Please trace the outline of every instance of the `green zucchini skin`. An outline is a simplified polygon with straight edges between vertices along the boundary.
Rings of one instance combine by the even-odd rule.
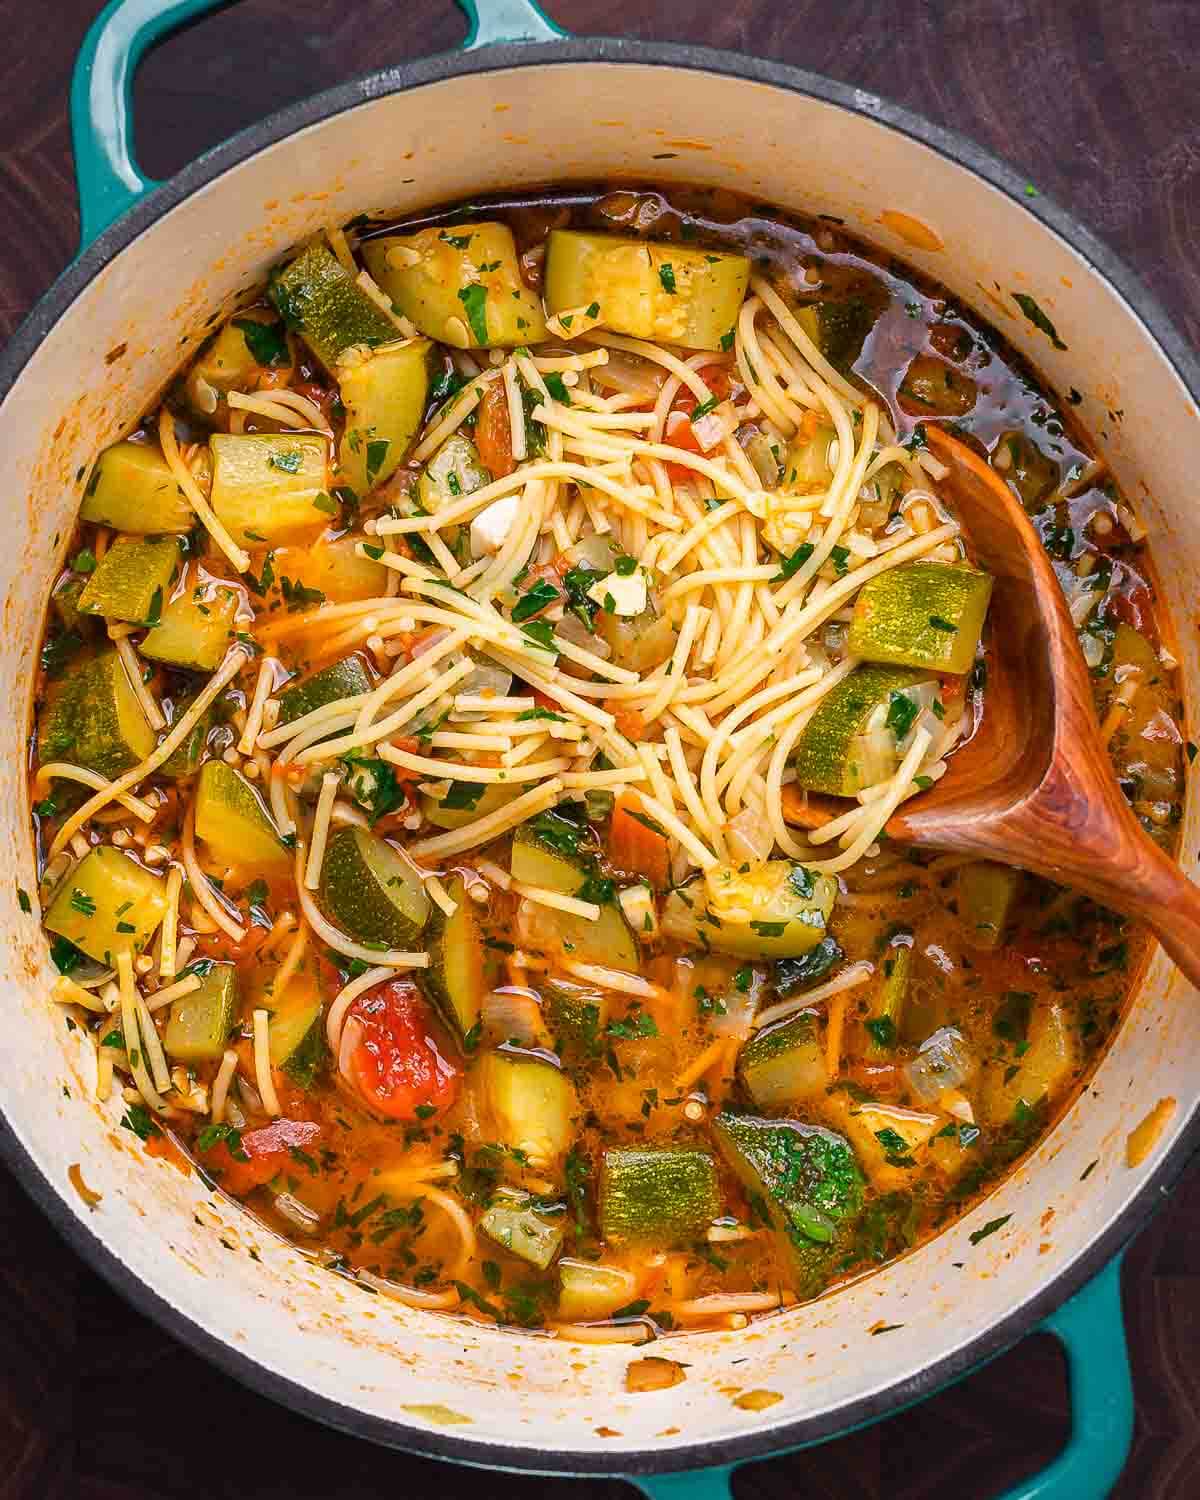
[[[329,250],[315,242],[272,278],[267,293],[289,327],[298,333],[330,371],[347,349],[358,344],[373,347],[396,340],[398,329],[385,313],[367,296]]]
[[[545,821],[536,820],[519,825],[513,836],[511,867],[514,880],[577,897],[596,870],[595,862],[581,853],[569,853],[566,846],[543,831],[559,823],[575,834],[574,826],[566,820],[544,815]],[[639,965],[639,947],[635,937],[614,895],[600,903],[600,917],[594,921],[582,916],[546,909],[546,922],[554,927],[564,952],[579,961],[600,963],[635,973]]]
[[[362,828],[352,826],[339,829],[329,838],[323,862],[319,893],[321,906],[328,918],[356,941],[403,949],[416,942],[427,925],[431,905],[416,870],[382,839]]]
[[[436,905],[432,906],[426,937],[429,967],[415,972],[418,984],[463,1041],[479,1023],[482,1003],[488,980],[488,966],[475,904],[468,894],[460,876],[454,875],[445,881],[446,892],[456,904],[456,910],[449,917]]]
[[[795,1105],[823,1093],[827,1085],[824,1051],[820,1043],[815,1012],[802,1012],[788,1021],[757,1033],[742,1049],[738,1062],[738,1074],[744,1088],[757,1107],[771,1110]]]
[[[603,1152],[600,1175],[599,1214],[603,1239],[614,1244],[672,1245],[699,1236],[720,1212],[721,1200],[715,1160],[709,1153],[698,1149],[653,1148],[611,1148]]]
[[[320,708],[344,698],[360,695],[371,691],[374,684],[359,656],[351,655],[286,688],[279,696],[279,724],[288,724]]]
[[[78,607],[80,614],[133,624],[149,623],[162,613],[180,564],[179,543],[173,538],[119,537],[98,564],[79,597]]]
[[[40,720],[38,750],[40,762],[64,761],[95,771],[111,779],[132,768],[153,751],[156,739],[146,720],[115,649],[106,647],[94,655],[80,657],[71,663],[60,678],[49,684]]]
[[[232,964],[215,964],[201,980],[200,988],[174,1001],[163,1040],[168,1055],[179,1062],[217,1061],[222,1055],[237,1015],[238,985],[236,969]]]
[[[862,781],[853,762],[852,745],[878,707],[889,700],[890,695],[928,680],[928,673],[909,666],[867,665],[856,669],[823,698],[797,743],[792,759],[798,783],[807,789],[835,796],[853,796],[861,789]]]
[[[867,581],[857,596],[847,640],[848,652],[867,661],[961,675],[972,670],[992,589],[992,577],[967,565],[918,561],[896,567]]]
[[[195,792],[195,834],[219,858],[231,865],[259,868],[281,876],[291,871],[293,853],[280,839],[272,818],[258,790],[237,771],[222,760],[208,760],[201,768]]]

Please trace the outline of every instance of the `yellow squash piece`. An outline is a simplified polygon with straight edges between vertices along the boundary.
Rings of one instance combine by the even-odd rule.
[[[259,792],[238,772],[221,760],[211,760],[202,765],[195,794],[195,832],[214,858],[228,865],[282,876],[291,869],[293,854],[280,840],[273,821]]]
[[[79,514],[80,520],[110,527],[125,533],[145,535],[188,532],[196,522],[194,513],[158,448],[142,442],[122,441],[108,448],[99,456],[89,482]]]
[[[61,882],[45,914],[44,925],[49,931],[63,936],[91,958],[111,966],[119,952],[143,952],[166,913],[165,881],[137,863],[133,858],[110,846],[92,848]]]
[[[140,653],[149,658],[186,669],[200,671],[214,671],[224,657],[235,630],[234,622],[241,600],[238,590],[197,568],[185,576],[182,587],[164,605],[159,624],[150,630],[141,643]]]
[[[390,477],[404,460],[422,421],[429,396],[432,367],[432,343],[423,337],[371,349],[361,347],[349,350],[335,368],[341,398],[346,410],[346,425],[339,449],[339,480],[361,496]]]
[[[700,349],[716,350],[731,346],[733,332],[749,281],[750,263],[747,257],[609,235],[557,229],[549,235],[544,286],[546,308],[555,315],[583,310],[613,332]]]
[[[547,337],[540,300],[522,282],[512,231],[504,224],[488,222],[424,229],[410,235],[386,237],[365,242],[362,254],[370,273],[398,309],[424,334],[457,348],[508,347],[537,343]]]

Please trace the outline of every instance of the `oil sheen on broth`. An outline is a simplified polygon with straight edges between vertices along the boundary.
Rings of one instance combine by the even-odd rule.
[[[899,848],[880,833],[891,807],[929,785],[987,710],[987,580],[943,499],[923,431],[939,422],[988,459],[1031,513],[1071,604],[1119,783],[1153,837],[1172,848],[1184,784],[1179,702],[1136,519],[1071,415],[999,336],[940,289],[842,231],[720,193],[596,185],[452,206],[400,222],[359,221],[299,247],[235,315],[213,320],[200,352],[125,441],[99,455],[49,608],[31,758],[31,793],[57,1002],[96,1045],[98,1095],[153,1155],[168,1156],[345,1275],[409,1304],[577,1337],[636,1342],[696,1327],[730,1327],[821,1292],[905,1252],[976,1202],[1051,1125],[1110,1037],[1148,946],[1143,931],[1067,890],[1001,867]],[[803,831],[820,804],[835,816],[826,833]]]

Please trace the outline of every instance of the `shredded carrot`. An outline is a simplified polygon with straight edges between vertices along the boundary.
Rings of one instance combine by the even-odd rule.
[[[640,876],[661,891],[669,884],[669,843],[666,835],[643,810],[642,800],[635,789],[627,789],[616,796],[611,819],[609,842],[609,858],[615,867],[629,874]]]

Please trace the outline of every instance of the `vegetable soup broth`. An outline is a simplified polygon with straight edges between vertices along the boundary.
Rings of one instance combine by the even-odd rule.
[[[940,491],[923,425],[947,424],[1020,493],[1069,595],[1119,782],[1153,836],[1172,847],[1182,794],[1180,710],[1135,517],[1070,415],[1000,338],[941,290],[823,221],[807,222],[722,193],[594,187],[456,206],[401,223],[359,221],[300,247],[252,304],[219,328],[140,426],[97,460],[45,635],[31,786],[58,1003],[97,1043],[97,1091],[152,1153],[173,1156],[337,1270],[408,1303],[586,1338],[634,1342],[694,1326],[735,1327],[899,1255],[977,1200],[1050,1125],[1111,1034],[1148,943],[1143,931],[1069,892],[1001,867],[895,847],[880,832],[892,808],[932,783],[986,708],[988,589]],[[805,831],[819,805],[835,815],[828,833]],[[1056,336],[1028,298],[1019,311]]]

